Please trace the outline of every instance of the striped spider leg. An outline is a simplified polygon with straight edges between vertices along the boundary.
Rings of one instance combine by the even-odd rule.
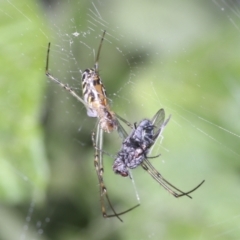
[[[189,194],[193,192],[203,184],[205,180],[204,179],[201,183],[191,190],[187,192],[183,192],[183,191],[177,188],[165,179],[163,177],[152,165],[148,159],[153,158],[160,156],[149,157],[148,154],[151,148],[155,143],[157,139],[161,134],[170,119],[171,115],[165,121],[165,113],[164,109],[160,109],[154,116],[152,120],[144,119],[137,125],[135,123],[132,131],[129,135],[125,135],[125,139],[123,142],[121,150],[118,153],[113,165],[113,169],[116,174],[119,174],[124,177],[129,176],[129,169],[133,169],[140,165],[145,170],[164,188],[172,195],[177,198],[185,196],[192,198]]]
[[[107,193],[103,178],[103,160],[102,155],[103,135],[103,131],[109,133],[117,129],[121,138],[123,135],[121,129],[123,129],[117,119],[114,113],[110,109],[106,95],[106,91],[100,78],[99,73],[98,62],[102,45],[106,31],[104,31],[102,36],[96,57],[95,63],[93,68],[89,68],[84,71],[82,75],[82,88],[83,98],[77,95],[75,91],[67,84],[62,83],[58,78],[54,77],[49,71],[49,64],[50,46],[50,42],[48,45],[45,73],[48,78],[59,85],[66,90],[86,107],[88,116],[98,118],[97,135],[96,142],[94,142],[95,150],[96,148],[95,155],[94,164],[97,174],[100,188],[101,206],[103,217],[117,217],[121,221],[122,221],[119,216],[133,209],[139,205],[137,205],[134,207],[120,213],[116,213],[111,203]],[[106,214],[103,198],[105,196],[110,207],[114,214],[110,215]]]
[[[135,205],[135,206],[128,209],[117,214],[109,198],[106,186],[105,185],[103,177],[104,170],[103,159],[103,152],[102,148],[103,144],[102,139],[103,132],[98,123],[96,138],[95,136],[95,132],[92,133],[92,139],[93,145],[95,149],[95,155],[94,164],[98,178],[100,190],[100,196],[101,208],[102,214],[104,218],[117,217],[122,223],[122,219],[119,216],[124,214],[132,210],[140,205],[140,204]],[[118,131],[120,131],[119,135],[125,134],[125,130],[122,127],[118,121]],[[114,214],[108,214],[106,209],[105,202],[107,202],[109,206],[113,213]]]

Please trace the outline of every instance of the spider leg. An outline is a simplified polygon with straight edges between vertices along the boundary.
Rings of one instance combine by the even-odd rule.
[[[101,50],[103,41],[104,41],[105,33],[106,35],[106,30],[104,30],[103,33],[100,43],[97,54],[94,66],[95,71],[98,75],[98,63]]]
[[[116,117],[126,124],[128,126],[133,129],[134,127],[131,123],[126,120],[119,115],[115,113]],[[127,134],[126,134],[125,138],[129,135]],[[119,124],[120,124],[120,123],[119,122]]]
[[[184,192],[177,188],[165,179],[162,176],[153,166],[148,160],[149,159],[145,159],[141,165],[142,165],[143,169],[147,171],[155,180],[171,194],[177,198],[184,196],[189,196],[187,197],[192,198],[189,194],[196,190],[198,188],[203,184],[205,180],[204,180],[197,186],[193,189],[187,192]],[[176,192],[172,189],[174,189],[179,192],[179,193]],[[182,194],[179,194],[180,192]]]
[[[54,82],[60,85],[63,89],[67,90],[70,94],[83,104],[88,110],[89,107],[88,106],[81,97],[80,97],[73,91],[71,87],[70,87],[66,84],[64,84],[52,75],[49,71],[49,63],[50,47],[50,43],[49,41],[48,47],[46,61],[45,73],[48,78]]]
[[[101,149],[100,149],[96,146],[94,146],[95,150],[96,150],[105,154],[114,159],[115,157],[116,159],[116,155],[113,155]],[[95,141],[95,134],[93,131],[92,135],[93,137],[94,136],[93,138],[92,136],[92,142],[94,139]]]
[[[102,214],[104,218],[115,217],[116,217],[122,222],[123,222],[119,215],[122,215],[130,211],[139,206],[139,204],[125,211],[118,213],[115,210],[109,198],[105,184],[104,185],[103,174],[104,170],[103,163],[102,151],[101,151],[103,143],[103,130],[101,129],[99,124],[98,123],[97,130],[97,135],[95,140],[95,132],[92,133],[92,139],[95,150],[95,153],[94,164],[98,178],[100,190],[100,196],[101,208]],[[107,214],[105,204],[104,197],[106,198],[107,202],[114,214]]]
[[[161,154],[157,154],[159,155],[149,157],[149,156],[146,158],[151,159],[156,158],[160,156],[161,156]]]

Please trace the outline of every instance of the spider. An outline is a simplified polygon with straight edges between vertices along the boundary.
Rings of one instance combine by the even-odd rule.
[[[177,188],[166,180],[162,176],[153,166],[148,159],[153,158],[160,156],[160,154],[156,156],[152,157],[148,157],[149,150],[155,143],[157,139],[160,135],[170,119],[171,114],[166,121],[164,121],[165,117],[164,109],[160,109],[154,116],[151,120],[145,119],[141,121],[137,126],[135,122],[132,132],[125,138],[122,144],[122,148],[118,153],[113,165],[113,169],[116,174],[119,174],[124,177],[129,176],[129,169],[133,169],[140,165],[145,170],[163,187],[171,194],[176,198],[184,196],[188,196],[189,198],[193,198],[189,194],[193,192],[203,184],[205,180],[204,180],[197,186],[193,189],[187,192],[184,192]],[[176,191],[172,190],[175,189]]]
[[[99,75],[99,71],[98,62],[102,45],[105,35],[106,31],[104,30],[98,49],[94,66],[93,68],[89,68],[84,71],[82,75],[82,90],[83,98],[77,95],[69,85],[65,84],[60,81],[49,72],[49,65],[50,43],[48,44],[48,48],[47,52],[45,73],[48,78],[59,85],[66,90],[86,107],[88,116],[98,118],[97,131],[97,135],[96,140],[94,143],[95,149],[102,149],[103,141],[103,131],[109,133],[115,130],[117,130],[120,137],[123,138],[125,133],[125,131],[119,122],[115,113],[111,111],[108,102],[105,89]],[[102,153],[101,151],[96,150],[95,154],[94,163],[95,168],[98,178],[100,188],[101,208],[103,217],[107,218],[110,217],[117,217],[121,221],[123,220],[118,216],[130,211],[139,206],[139,204],[123,212],[117,213],[113,207],[107,193],[107,189],[104,183],[103,176],[103,170],[104,172]],[[110,207],[114,214],[110,215],[106,213],[105,205],[103,200],[104,196],[105,196]],[[127,123],[127,121],[123,119],[123,121]]]
[[[50,44],[49,42],[48,47],[46,63],[46,67],[45,72],[47,77],[51,80],[59,85],[66,90],[86,107],[87,111],[87,115],[90,117],[97,117],[102,130],[109,133],[118,128],[118,122],[114,113],[110,109],[107,99],[105,87],[104,86],[99,75],[98,62],[102,45],[106,31],[104,31],[101,40],[98,50],[94,66],[93,68],[89,68],[84,71],[82,75],[82,88],[83,98],[79,97],[72,88],[67,85],[69,84],[64,84],[56,78],[50,73],[48,68],[49,64]]]

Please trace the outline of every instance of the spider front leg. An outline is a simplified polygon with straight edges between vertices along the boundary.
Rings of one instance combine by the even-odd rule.
[[[45,73],[48,78],[54,82],[58,84],[64,89],[67,91],[74,97],[79,101],[88,109],[88,105],[84,102],[84,100],[75,93],[76,92],[72,90],[72,88],[67,85],[69,84],[65,84],[58,80],[58,78],[54,77],[49,71],[49,63],[50,47],[51,45],[49,41],[48,47],[46,60]]]
[[[118,213],[115,210],[112,205],[107,192],[107,189],[104,183],[103,176],[104,171],[103,162],[102,150],[103,140],[103,130],[101,129],[99,124],[98,123],[97,129],[96,140],[95,137],[95,132],[92,133],[92,140],[95,151],[94,164],[98,178],[100,190],[100,196],[101,208],[102,214],[104,218],[116,217],[122,222],[123,222],[121,218],[118,216],[128,212],[139,206],[139,204],[125,211]],[[105,204],[105,197],[107,201],[107,202],[114,214],[107,214]]]
[[[153,166],[149,161],[147,157],[141,164],[142,168],[148,172],[157,182],[171,194],[175,197],[178,198],[184,196],[188,196],[186,197],[192,198],[189,194],[193,192],[201,186],[205,181],[204,179],[201,183],[191,190],[187,192],[184,192],[179,189],[173,185],[165,179],[162,176]],[[172,189],[175,189],[177,192],[176,192]],[[178,191],[180,193],[177,193]]]
[[[100,195],[101,209],[103,217],[106,218],[116,216],[122,223],[122,220],[115,211],[108,197],[107,190],[107,189],[105,186],[103,178],[103,173],[104,171],[102,159],[102,152],[98,150],[103,148],[102,147],[103,135],[103,130],[101,129],[99,124],[98,123],[97,130],[97,135],[95,140],[95,132],[92,133],[92,140],[95,151],[94,164],[98,178],[100,190]],[[105,196],[108,202],[110,207],[114,213],[114,215],[108,215],[106,212],[106,210],[104,200],[104,196]]]

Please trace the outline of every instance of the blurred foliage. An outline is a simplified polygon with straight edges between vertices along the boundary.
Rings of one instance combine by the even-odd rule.
[[[49,171],[43,143],[43,137],[42,130],[39,124],[40,116],[40,108],[42,104],[44,89],[44,82],[41,81],[43,73],[43,61],[44,55],[41,46],[43,39],[43,35],[39,33],[43,21],[38,18],[36,14],[37,9],[31,1],[26,2],[12,1],[5,1],[0,3],[1,13],[0,19],[2,24],[0,28],[1,34],[0,44],[1,48],[1,79],[0,83],[1,99],[0,109],[1,113],[0,130],[1,134],[0,143],[0,160],[1,164],[0,173],[0,192],[1,200],[6,202],[19,203],[33,197],[33,188],[35,193],[34,197],[36,201],[41,200],[44,196],[49,175]],[[20,9],[26,8],[23,13]]]
[[[238,239],[240,234],[238,224],[240,191],[239,187],[239,100],[239,31],[240,21],[233,9],[239,10],[239,6],[222,9],[218,1],[191,2],[161,1],[157,2],[143,1],[93,1],[53,2],[42,5],[36,1],[12,1],[0,2],[1,17],[1,70],[0,83],[1,98],[0,139],[0,199],[0,239],[136,239]],[[51,40],[50,69],[53,75],[73,87],[80,95],[80,71],[94,65],[94,56],[103,28],[107,31],[100,58],[100,72],[112,104],[113,110],[131,122],[137,122],[146,117],[152,117],[159,108],[163,107],[167,115],[172,114],[172,118],[164,132],[164,141],[157,143],[151,155],[161,154],[161,158],[151,160],[167,180],[183,190],[191,189],[205,178],[205,184],[192,194],[193,200],[186,198],[176,199],[161,188],[140,168],[133,171],[137,189],[141,199],[141,207],[123,216],[124,224],[115,219],[103,219],[101,215],[98,184],[93,163],[93,150],[90,133],[95,129],[96,120],[87,118],[84,107],[58,86],[48,80],[44,73],[47,44]],[[114,175],[111,168],[113,159],[105,154],[105,180],[115,211],[122,211],[136,204],[136,196],[130,180]],[[104,150],[114,156],[122,143],[117,133],[104,135]],[[105,22],[95,21],[99,15]],[[74,37],[72,33],[81,33]]]

